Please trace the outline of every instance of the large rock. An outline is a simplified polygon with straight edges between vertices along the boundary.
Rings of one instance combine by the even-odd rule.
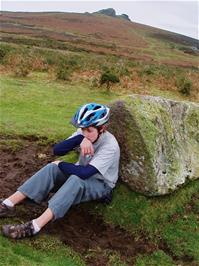
[[[122,18],[126,20],[131,21],[128,15],[126,14],[120,14],[122,15],[117,15],[117,17]]]
[[[186,182],[187,179],[197,179],[199,176],[199,104],[190,102],[183,102],[170,100],[159,97],[133,95],[127,97],[120,101],[113,103],[111,108],[112,112],[109,130],[114,133],[118,140],[121,148],[121,157],[120,176],[123,181],[129,185],[132,189],[147,195],[161,195],[169,193],[177,189],[178,186]]]
[[[116,16],[116,13],[114,9],[112,8],[106,8],[108,9],[103,9],[93,13],[97,13],[102,14],[109,16],[114,17]]]

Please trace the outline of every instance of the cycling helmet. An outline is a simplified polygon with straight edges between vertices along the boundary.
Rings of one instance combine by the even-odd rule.
[[[109,119],[109,114],[110,110],[107,106],[99,104],[93,103],[88,103],[79,108],[79,109],[74,116],[71,121],[72,124],[76,127],[81,128],[85,128],[91,126],[95,126],[97,127],[102,125],[106,123]]]

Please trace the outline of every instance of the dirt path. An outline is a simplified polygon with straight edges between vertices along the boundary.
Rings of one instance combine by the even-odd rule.
[[[138,254],[149,254],[154,251],[157,247],[143,236],[138,239],[133,237],[126,231],[121,228],[105,224],[101,217],[97,217],[91,214],[85,204],[81,204],[72,208],[63,219],[57,220],[56,222],[48,224],[42,233],[54,235],[58,236],[63,243],[70,246],[82,255],[88,265],[101,265],[99,266],[107,265],[108,259],[107,254],[114,254],[116,251],[127,264],[133,265],[135,258]],[[10,148],[4,145],[1,148],[0,182],[0,198],[6,197],[15,191],[20,184],[21,184],[35,172],[47,163],[54,160],[50,147],[39,146],[34,139],[23,139],[23,146],[13,152]],[[42,206],[26,202],[24,203],[26,211],[18,213],[19,217],[25,221],[37,217],[46,208],[47,203],[42,204]]]

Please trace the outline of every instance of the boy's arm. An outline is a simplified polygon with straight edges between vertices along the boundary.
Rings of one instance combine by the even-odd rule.
[[[80,145],[80,144],[84,138],[84,136],[80,134],[78,135],[77,135],[73,137],[67,139],[57,144],[53,147],[53,154],[56,155],[60,156],[64,155],[70,151],[72,150],[79,145]]]
[[[80,165],[76,165],[72,163],[64,162],[58,162],[55,164],[57,164],[59,168],[64,174],[69,175],[73,174],[78,176],[82,179],[86,179],[90,177],[95,174],[99,173],[99,172],[94,166],[87,164],[89,165],[84,166]]]
[[[73,137],[71,137],[55,145],[53,151],[55,156],[56,155],[60,155],[58,156],[64,155],[68,152],[74,149],[75,147],[80,145],[82,155],[85,156],[88,154],[93,155],[94,151],[92,143],[82,135],[80,134]],[[86,179],[95,174],[100,172],[93,166],[91,165],[82,166],[80,165],[74,165],[76,164],[65,162],[59,161],[55,161],[51,163],[53,163],[57,165],[64,174],[69,175],[73,174],[78,176],[83,179]]]

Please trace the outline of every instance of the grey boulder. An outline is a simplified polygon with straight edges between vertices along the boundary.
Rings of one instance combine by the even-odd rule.
[[[190,179],[195,179],[199,178],[199,104],[191,102],[169,100],[165,98],[141,95],[132,95],[126,97],[119,101],[112,103],[111,108],[111,121],[109,126],[109,130],[114,133],[119,142],[121,150],[120,175],[121,179],[132,189],[147,195],[154,196],[167,194],[173,191]]]

